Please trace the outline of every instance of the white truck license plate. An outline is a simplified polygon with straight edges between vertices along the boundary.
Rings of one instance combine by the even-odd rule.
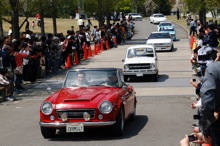
[[[143,73],[136,73],[136,76],[143,76]]]

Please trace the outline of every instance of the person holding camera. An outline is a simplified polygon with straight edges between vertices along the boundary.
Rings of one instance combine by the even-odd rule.
[[[200,119],[200,128],[203,134],[206,141],[211,141],[212,146],[220,146],[220,121],[219,117],[220,109],[220,62],[218,61],[219,62],[214,62],[209,64],[207,67],[205,75],[203,84],[201,88],[201,92],[202,104],[201,113],[202,115]]]

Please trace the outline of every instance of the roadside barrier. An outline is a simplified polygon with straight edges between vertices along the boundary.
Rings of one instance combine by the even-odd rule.
[[[65,69],[66,68],[71,68],[71,60],[70,55],[69,53],[66,61]]]

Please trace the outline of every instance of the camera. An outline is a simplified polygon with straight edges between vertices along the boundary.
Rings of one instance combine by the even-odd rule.
[[[199,120],[201,117],[200,115],[193,115],[193,119]]]
[[[191,80],[194,82],[197,80],[195,79]]]
[[[197,140],[197,138],[193,135],[188,135],[189,141],[190,142]]]

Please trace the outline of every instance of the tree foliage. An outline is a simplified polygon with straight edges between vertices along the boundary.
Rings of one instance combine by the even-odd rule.
[[[154,0],[154,1],[158,6],[155,11],[156,12],[163,13],[165,15],[170,15],[170,14],[172,7],[170,0]]]
[[[121,0],[118,4],[115,9],[119,12],[123,12],[127,13],[132,12],[133,5],[132,7],[133,4],[131,0]]]

